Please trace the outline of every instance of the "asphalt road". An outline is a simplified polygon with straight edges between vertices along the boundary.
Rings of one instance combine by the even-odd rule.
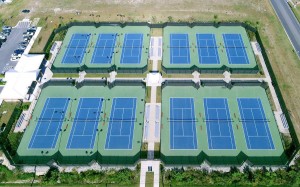
[[[2,74],[8,70],[13,68],[16,66],[17,62],[17,61],[10,61],[11,55],[18,47],[20,42],[23,41],[23,32],[25,32],[29,26],[30,24],[30,22],[25,22],[21,21],[23,22],[19,22],[17,26],[12,28],[11,34],[8,37],[6,42],[4,43],[3,44],[0,49],[0,73],[2,73]]]
[[[300,25],[298,21],[293,13],[286,0],[271,0],[271,3],[274,9],[290,40],[294,48],[294,49],[300,59]]]

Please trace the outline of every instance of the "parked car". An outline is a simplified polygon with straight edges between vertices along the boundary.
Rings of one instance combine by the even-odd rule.
[[[28,42],[23,42],[25,41],[21,42],[20,41],[19,45],[27,46],[28,44]]]
[[[6,40],[6,36],[1,32],[0,35],[0,40]]]
[[[2,45],[2,44],[1,40],[0,43],[0,49]]]
[[[11,31],[9,30],[3,30],[2,33],[3,31],[4,35],[9,36]]]
[[[20,59],[22,57],[18,56],[12,56],[10,60],[12,61],[16,61]]]
[[[6,32],[4,31],[0,33],[0,34],[6,36],[4,37],[8,37],[10,34],[10,32]]]
[[[27,46],[21,45],[19,45],[18,49],[25,50]]]
[[[5,38],[7,37],[3,38],[0,36],[0,42],[5,43],[7,39]]]
[[[27,32],[28,37],[29,36],[33,36],[35,32],[36,31],[32,32]]]
[[[30,27],[26,30],[29,32],[33,32],[34,30],[34,33],[37,29],[37,27],[35,26],[31,26],[33,27]]]
[[[29,42],[30,41],[32,37],[27,35],[28,36],[24,36],[23,39],[24,42]]]
[[[20,49],[16,49],[18,50],[15,50],[13,54],[12,53],[11,57],[21,57],[21,56],[24,52],[24,50]]]
[[[4,31],[5,30],[11,30],[13,28],[10,26],[2,26],[2,30]]]

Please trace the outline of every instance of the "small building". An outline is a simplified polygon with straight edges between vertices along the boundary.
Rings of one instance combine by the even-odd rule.
[[[24,100],[30,100],[31,95],[33,90],[32,85],[37,86],[36,82],[40,74],[41,69],[41,65],[44,59],[44,55],[40,55],[26,54],[28,55],[23,54],[18,63],[15,67],[14,69],[10,70],[5,73],[5,78],[2,80],[6,82],[6,83],[0,95],[0,99],[3,100],[9,101]]]

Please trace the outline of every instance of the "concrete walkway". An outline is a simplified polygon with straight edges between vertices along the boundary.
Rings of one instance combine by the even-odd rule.
[[[154,185],[152,186],[157,187],[159,187],[159,177],[160,165],[160,161],[143,161],[141,162],[141,166],[140,183],[140,187],[145,187],[146,183],[146,172],[148,172],[148,169],[152,168],[152,172],[154,172],[154,182],[153,180]]]
[[[140,183],[140,187],[144,187],[146,179],[146,172],[151,168],[152,172],[154,172],[154,187],[159,187],[159,179],[160,165],[160,161],[154,161],[154,155],[155,143],[160,141],[160,137],[155,134],[160,126],[160,120],[157,120],[157,111],[160,115],[160,104],[158,104],[156,100],[157,86],[161,86],[162,79],[160,73],[148,73],[146,81],[146,85],[151,87],[150,103],[145,104],[150,107],[149,110],[149,122],[145,124],[145,128],[147,124],[147,135],[145,140],[148,144],[148,148],[147,161],[142,161],[141,164]],[[152,71],[158,71],[158,60],[161,60],[162,48],[162,37],[151,37],[150,48],[150,60],[153,60],[152,67]]]
[[[285,116],[282,111],[281,106],[274,87],[272,83],[272,80],[269,73],[263,57],[261,52],[259,44],[256,42],[251,42],[252,47],[255,54],[256,55],[259,57],[259,60],[263,69],[263,71],[266,77],[263,81],[267,82],[271,94],[273,99],[274,105],[275,103],[276,110],[274,113],[275,118],[277,122],[278,127],[281,133],[289,133],[288,129],[288,125],[287,125]]]

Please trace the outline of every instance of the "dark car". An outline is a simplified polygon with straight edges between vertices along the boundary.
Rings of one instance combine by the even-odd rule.
[[[30,36],[26,35],[28,36],[23,36],[23,41],[25,42],[29,42],[31,40],[32,36]]]
[[[3,35],[7,37],[10,35],[10,31],[8,30],[3,30],[2,32],[2,36]]]
[[[23,41],[25,42],[20,42],[19,45],[26,46],[28,45],[28,42]]]
[[[23,54],[24,52],[25,51],[21,49],[17,49],[17,51],[16,49],[12,55],[13,56],[19,56]]]
[[[8,36],[9,34],[10,36],[11,30],[3,30],[2,32],[6,35]]]
[[[22,13],[30,13],[30,10],[26,9],[24,9],[23,8]]]
[[[25,50],[27,46],[21,45],[19,45],[18,49]]]
[[[2,26],[2,30],[4,31],[7,30],[11,30],[13,28],[10,26]]]

